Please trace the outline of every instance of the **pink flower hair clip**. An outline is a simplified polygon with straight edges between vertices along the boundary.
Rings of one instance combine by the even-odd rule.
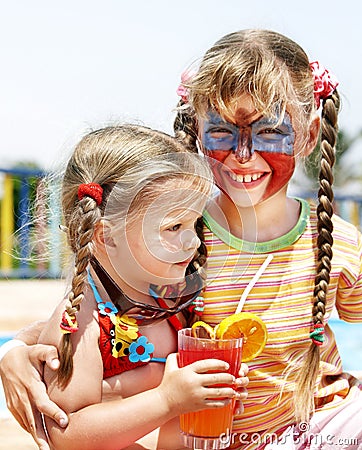
[[[184,103],[188,103],[189,97],[189,89],[185,87],[184,83],[188,83],[187,82],[192,80],[196,73],[196,71],[192,69],[189,69],[182,72],[181,77],[181,82],[178,87],[176,91],[177,95],[179,95],[183,101]]]
[[[320,106],[320,100],[325,99],[331,95],[337,87],[339,83],[336,77],[332,74],[323,66],[317,61],[310,63],[310,67],[314,78],[314,96],[316,104],[318,110]]]

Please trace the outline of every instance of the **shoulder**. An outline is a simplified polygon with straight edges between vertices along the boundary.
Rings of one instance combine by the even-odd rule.
[[[361,233],[357,227],[353,224],[347,221],[337,214],[333,214],[332,218],[333,230],[333,237],[336,244],[346,245],[349,246],[349,245],[355,248],[361,246]],[[313,227],[317,227],[317,208],[314,202],[309,202],[310,210],[310,221]]]
[[[77,313],[77,320],[79,328],[78,332],[74,333],[73,340],[78,342],[82,336],[87,335],[89,337],[94,336],[94,340],[98,340],[99,334],[99,327],[97,321],[97,315],[96,304],[93,298],[86,294]],[[57,306],[54,310],[50,318],[47,322],[39,338],[39,343],[53,345],[59,348],[60,341],[63,335],[60,327],[61,319],[66,307],[67,298],[64,298]]]
[[[347,252],[358,253],[361,257],[362,247],[362,237],[361,233],[356,226],[337,215],[334,215],[332,219],[333,225],[333,237],[335,246],[340,246]]]

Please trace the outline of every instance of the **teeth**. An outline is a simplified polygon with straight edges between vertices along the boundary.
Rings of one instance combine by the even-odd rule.
[[[229,172],[231,179],[238,182],[243,183],[249,183],[258,179],[262,176],[262,173],[255,173],[251,175],[250,174],[244,175],[238,175],[232,172]]]

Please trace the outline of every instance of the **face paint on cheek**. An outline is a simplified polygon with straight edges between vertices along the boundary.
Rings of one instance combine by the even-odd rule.
[[[203,152],[206,157],[207,162],[209,165],[213,174],[214,180],[217,186],[221,187],[223,184],[223,179],[222,170],[224,166],[224,161],[230,152],[221,151],[219,152],[210,152],[204,149],[203,148]]]
[[[294,172],[295,168],[295,160],[294,156],[284,155],[286,154],[263,152],[258,152],[268,164],[272,170],[271,179],[267,187],[264,195],[263,200],[267,199],[287,185],[291,178]]]
[[[204,149],[203,153],[211,159],[213,159],[221,163],[224,163],[225,160],[230,153],[230,151],[219,150],[212,151],[205,149]],[[209,164],[211,165],[211,163],[209,160]]]

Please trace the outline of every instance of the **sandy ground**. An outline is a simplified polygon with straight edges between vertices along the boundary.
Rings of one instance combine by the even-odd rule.
[[[36,320],[43,320],[48,318],[56,305],[63,296],[65,289],[65,282],[61,280],[0,280],[0,334],[5,335],[13,332]],[[11,415],[0,418],[0,450],[35,450],[38,448],[29,434],[21,428]]]

